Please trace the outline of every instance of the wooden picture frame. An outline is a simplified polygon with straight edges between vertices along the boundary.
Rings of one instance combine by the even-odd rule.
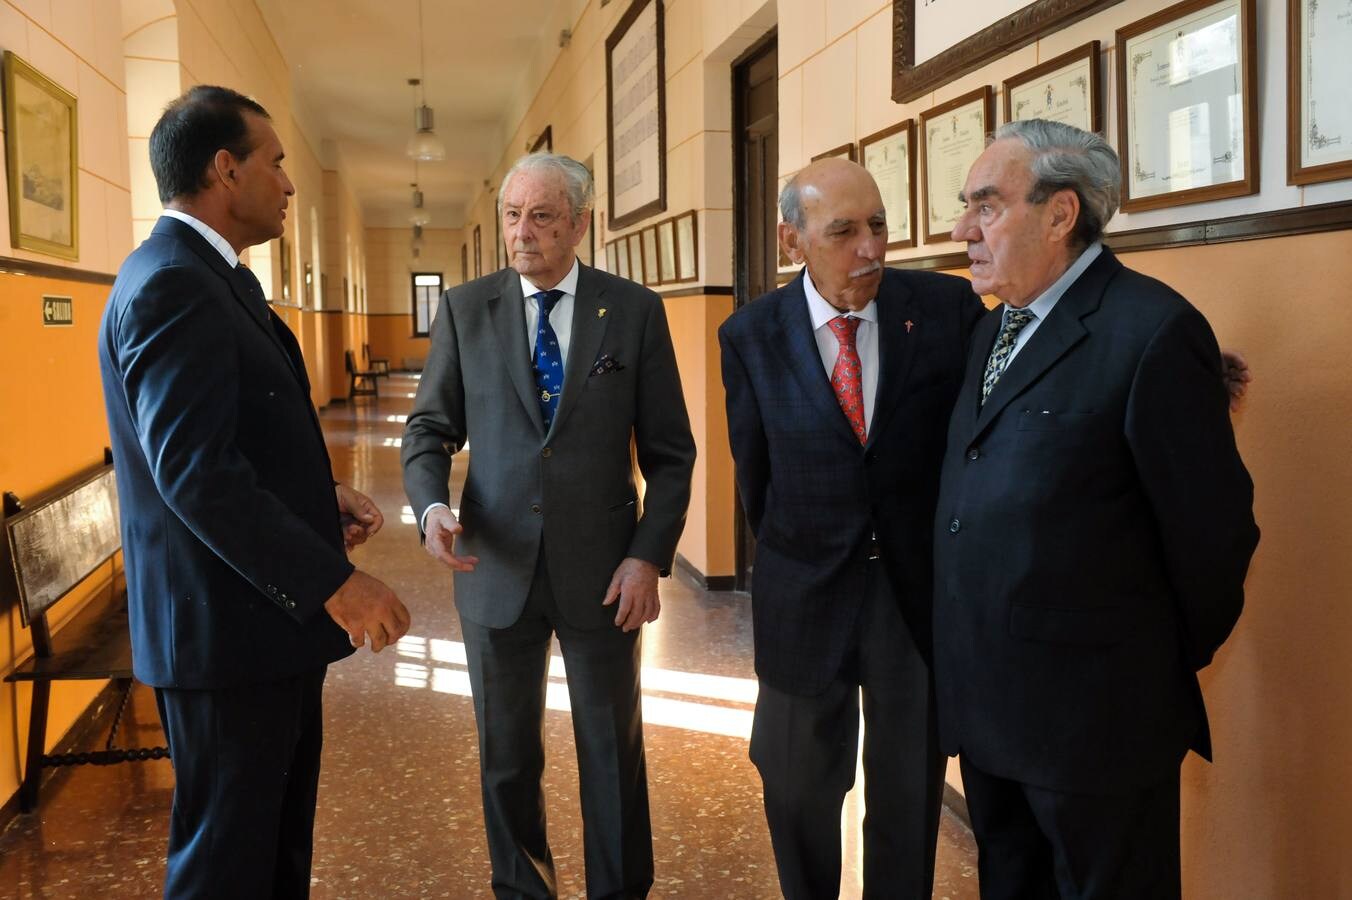
[[[606,244],[606,255],[607,271],[611,274],[618,274],[618,253],[615,241],[611,241]]]
[[[630,271],[627,238],[617,238],[611,242],[611,246],[614,248],[617,261],[616,269],[614,273],[620,277],[626,279],[630,279]]]
[[[482,276],[481,226],[477,223],[474,227],[472,236],[473,248],[474,276],[476,279]]]
[[[857,162],[856,149],[854,143],[849,143],[818,154],[811,157],[811,161],[815,162],[822,159],[833,158],[841,158],[848,159],[853,162]]]
[[[546,125],[530,147],[529,152],[533,153],[540,152],[552,153],[553,149],[552,136],[552,125]]]
[[[887,250],[916,247],[916,127],[914,118],[906,120],[862,138],[859,143],[858,161],[870,172],[878,186],[887,211],[889,228]]]
[[[1025,118],[1041,118],[1062,122],[1101,135],[1104,127],[1101,76],[1101,42],[1094,40],[1005,80],[1002,86],[1003,123]],[[1035,87],[1043,103],[1037,106],[1035,116],[1021,116],[1014,95]],[[1078,99],[1074,95],[1077,90],[1083,92]]]
[[[675,217],[661,221],[656,227],[658,250],[658,263],[660,283],[667,284],[675,283],[677,279],[677,257]]]
[[[1122,168],[1121,210],[1128,213],[1250,195],[1259,191],[1259,149],[1257,137],[1257,57],[1255,0],[1186,0],[1116,30],[1117,83],[1119,87],[1118,118],[1118,139]],[[1236,61],[1230,83],[1238,86],[1238,108],[1243,118],[1240,135],[1233,136],[1223,152],[1210,138],[1209,123],[1206,132],[1209,143],[1202,153],[1203,164],[1214,168],[1233,164],[1235,151],[1242,150],[1243,171],[1240,177],[1198,186],[1148,192],[1137,186],[1143,182],[1171,183],[1181,176],[1175,170],[1161,178],[1154,155],[1148,157],[1136,135],[1169,135],[1169,116],[1199,108],[1196,104],[1165,110],[1163,123],[1138,109],[1145,100],[1136,100],[1143,73],[1159,79],[1161,66],[1172,66],[1174,59],[1185,59],[1178,49],[1183,28],[1197,26],[1211,16],[1227,13],[1232,7],[1237,18],[1235,40]],[[1168,84],[1184,90],[1199,89],[1204,77],[1222,70],[1215,66],[1184,79],[1169,78]],[[1152,39],[1169,44],[1171,58],[1160,63],[1149,44]],[[1184,175],[1195,176],[1202,167],[1198,165]],[[1203,62],[1215,56],[1201,56]]]
[[[925,198],[921,215],[924,244],[951,242],[951,230],[961,212],[957,199],[972,163],[985,149],[987,135],[991,132],[994,115],[993,89],[988,85],[983,86],[921,113],[919,121],[921,183],[924,187]],[[938,227],[945,222],[952,222],[945,230]]]
[[[641,231],[641,238],[644,274],[644,285],[655,286],[662,284],[659,267],[659,257],[657,243],[657,231],[656,226],[649,226]]]
[[[910,102],[963,75],[975,71],[995,59],[1006,55],[1070,24],[1117,4],[1123,0],[1033,0],[1013,14],[971,35],[921,63],[916,64],[915,29],[917,0],[893,0],[892,99],[898,103]]]
[[[1302,185],[1352,178],[1352,105],[1346,95],[1348,83],[1333,73],[1324,74],[1325,84],[1316,85],[1320,75],[1330,69],[1327,60],[1336,56],[1336,48],[1343,48],[1342,68],[1347,68],[1346,52],[1352,48],[1352,17],[1339,18],[1339,8],[1330,3],[1324,3],[1321,11],[1318,0],[1287,0],[1288,16],[1287,78],[1288,82],[1287,184]],[[1332,126],[1328,126],[1329,105],[1342,117]],[[1319,101],[1337,92],[1333,103],[1320,108]],[[1312,23],[1306,21],[1307,16],[1320,18]],[[1307,151],[1312,151],[1316,159],[1307,159]],[[1315,52],[1316,37],[1320,51]],[[1322,126],[1318,116],[1325,115]]]
[[[698,211],[691,210],[675,218],[676,238],[676,264],[677,274],[676,283],[698,282],[699,278],[698,251]]]
[[[666,115],[664,17],[664,0],[634,0],[605,42],[607,170],[610,228],[621,229],[666,210]],[[635,64],[634,60],[645,62],[653,55],[653,69]],[[623,63],[617,85],[616,53]],[[644,86],[651,83],[652,91],[644,93]],[[634,26],[642,21],[641,29],[635,32]],[[616,147],[622,148],[617,161]],[[617,171],[621,174],[617,190]],[[653,20],[647,19],[651,9]]]
[[[628,256],[630,279],[640,284],[646,284],[646,273],[644,273],[641,235],[638,231],[625,236],[625,245]]]
[[[78,99],[8,49],[3,57],[3,92],[10,234],[12,247],[69,260],[79,259],[78,165]]]

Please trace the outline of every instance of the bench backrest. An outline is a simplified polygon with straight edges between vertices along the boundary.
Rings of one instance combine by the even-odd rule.
[[[345,350],[345,366],[347,374],[355,374],[357,371],[353,352],[350,350]]]
[[[120,549],[119,504],[112,464],[106,464],[41,495],[17,513],[3,516],[3,539],[0,543],[0,590],[18,597],[23,624],[28,627]]]

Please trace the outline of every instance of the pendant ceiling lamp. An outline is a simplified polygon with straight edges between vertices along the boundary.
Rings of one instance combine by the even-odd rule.
[[[414,181],[409,185],[412,189],[412,208],[409,218],[410,223],[416,226],[424,226],[430,223],[431,217],[424,205],[424,196],[419,186],[418,179],[418,161],[414,159]]]
[[[444,145],[434,132],[434,119],[433,110],[425,103],[425,64],[424,45],[425,37],[423,27],[422,0],[418,0],[418,33],[420,64],[420,77],[416,79],[409,79],[409,84],[415,88],[415,94],[421,89],[421,102],[415,109],[415,132],[409,141],[406,149],[407,155],[416,160],[427,161],[441,161],[445,159],[446,151]]]

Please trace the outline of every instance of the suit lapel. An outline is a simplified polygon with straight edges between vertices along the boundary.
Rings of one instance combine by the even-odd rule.
[[[526,333],[524,304],[519,275],[511,268],[503,270],[499,292],[488,299],[488,309],[510,379],[522,404],[542,437],[545,431],[529,354],[529,345]]]
[[[610,317],[599,314],[605,289],[590,267],[580,264],[577,292],[574,296],[572,325],[562,396],[550,431],[555,433],[575,406],[586,387],[586,382],[603,341]],[[638,359],[630,363],[637,365]]]
[[[817,409],[823,421],[828,422],[857,446],[858,439],[844,415],[824,369],[820,352],[814,336],[803,285],[802,273],[785,287],[778,309],[779,342],[786,348],[788,365],[804,394]]]
[[[1096,260],[1068,289],[1005,371],[977,415],[972,435],[973,439],[987,428],[997,415],[1089,333],[1081,320],[1097,309],[1108,281],[1121,265],[1105,248]],[[984,354],[976,371],[969,368],[969,383],[974,377],[979,397],[980,384],[984,373],[985,359]],[[982,345],[988,353],[994,339],[993,332]],[[999,328],[1000,316],[994,315],[994,328]]]
[[[889,278],[885,272],[876,303],[879,333],[879,379],[874,400],[872,421],[869,428],[867,445],[872,445],[875,435],[882,433],[887,421],[902,396],[915,353],[915,341],[911,339],[911,332],[918,324],[914,319],[913,298],[909,289],[900,279]]]

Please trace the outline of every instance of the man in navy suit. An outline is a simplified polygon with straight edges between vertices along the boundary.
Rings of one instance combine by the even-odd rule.
[[[124,263],[111,292],[102,324],[99,353],[120,501],[135,675],[154,688],[176,773],[165,890],[169,898],[306,898],[321,747],[321,695],[326,666],[366,643],[376,652],[406,633],[409,614],[387,586],[354,568],[343,552],[379,529],[383,518],[368,498],[334,482],[298,343],[267,305],[256,278],[237,263],[240,251],[280,236],[292,185],[282,168],[283,148],[262,106],[228,89],[199,85],[169,105],[150,136],[150,159],[165,212],[150,236]]]
[[[1036,120],[1006,124],[969,172],[963,196],[966,209],[952,236],[967,242],[974,287],[1004,302],[978,325],[948,436],[936,525],[934,653],[941,740],[946,753],[961,753],[964,788],[978,847],[982,898],[1163,898],[1179,897],[1179,765],[1189,748],[1209,758],[1210,736],[1197,677],[1234,626],[1243,604],[1243,581],[1259,536],[1252,512],[1253,486],[1237,451],[1221,382],[1222,358],[1206,318],[1168,286],[1125,268],[1099,240],[1117,205],[1121,173],[1117,155],[1102,138],[1069,126]]]
[[[730,437],[740,495],[758,545],[752,587],[756,670],[759,683],[750,754],[762,777],[765,805],[782,891],[789,900],[838,897],[841,868],[840,813],[856,769],[861,694],[864,720],[864,893],[865,897],[929,898],[944,772],[937,742],[929,670],[932,527],[946,423],[961,382],[968,334],[984,309],[964,278],[883,268],[888,228],[879,189],[864,168],[839,159],[814,162],[789,182],[781,196],[780,242],[805,269],[794,281],[737,311],[719,330]]]

